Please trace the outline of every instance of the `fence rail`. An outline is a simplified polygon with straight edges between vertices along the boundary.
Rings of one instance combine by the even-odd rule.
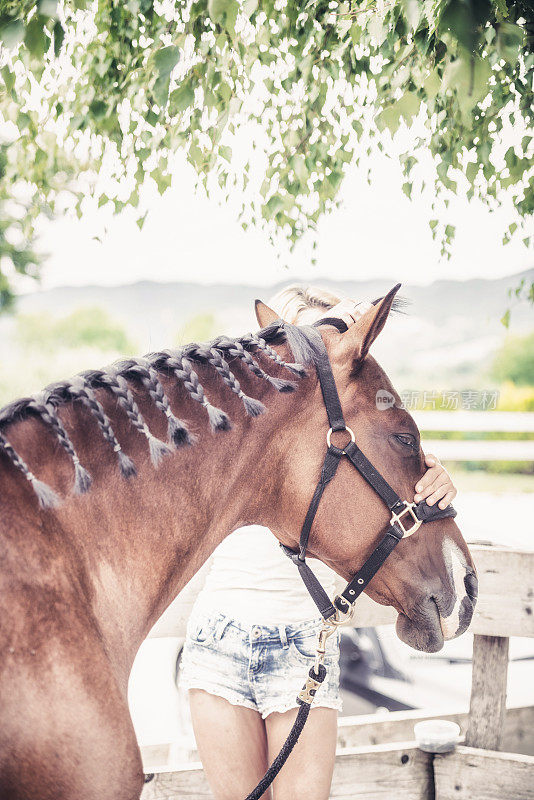
[[[476,411],[462,411],[452,412],[451,411],[414,411],[413,416],[420,430],[425,431],[491,432],[522,433],[534,433],[534,413],[528,412]]]
[[[423,438],[422,443],[424,451],[433,453],[442,461],[534,461],[534,441],[494,440],[428,440]]]
[[[441,411],[415,411],[413,415],[418,426],[423,433],[422,438],[425,451],[434,453],[443,461],[534,461],[534,440],[518,440],[498,439],[488,440],[472,439],[468,440],[432,439],[426,437],[423,432],[496,433],[534,433],[534,413],[525,412],[471,411],[446,412]]]
[[[534,637],[534,552],[526,552],[504,547],[473,545],[469,547],[476,566],[479,582],[479,596],[470,631],[476,634],[503,636],[517,636]],[[397,615],[393,608],[378,605],[365,595],[361,595],[355,605],[355,619],[358,626],[367,627],[395,623]]]

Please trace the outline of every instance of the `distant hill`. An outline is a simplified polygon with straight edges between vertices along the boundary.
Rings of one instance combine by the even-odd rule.
[[[534,280],[533,270],[495,280],[475,279],[464,281],[441,280],[426,286],[404,285],[400,292],[409,302],[407,313],[394,315],[377,343],[375,353],[402,389],[418,385],[441,388],[484,385],[484,370],[506,333],[499,320],[509,304],[508,290],[516,287],[521,279]],[[18,303],[18,313],[49,313],[55,316],[63,316],[80,307],[98,306],[107,310],[111,316],[122,323],[143,352],[174,345],[178,329],[197,314],[214,313],[221,332],[243,333],[255,326],[252,310],[254,298],[266,300],[288,282],[278,283],[268,288],[252,285],[215,284],[206,286],[189,282],[160,283],[144,281],[133,284],[112,287],[92,286],[55,288],[22,296]],[[347,281],[325,279],[313,280],[314,285],[324,286],[357,299],[373,299],[381,296],[394,285],[395,280]],[[533,309],[523,304],[513,311],[511,329],[517,333],[534,327]],[[3,349],[8,345],[14,322],[4,318],[0,323]]]

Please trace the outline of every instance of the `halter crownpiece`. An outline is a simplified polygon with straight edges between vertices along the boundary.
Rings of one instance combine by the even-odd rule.
[[[329,311],[328,316],[330,318],[340,319],[349,327],[353,324],[365,313],[373,307],[372,303],[363,301],[358,303],[346,297]],[[317,324],[322,324],[320,319]]]
[[[351,326],[357,322],[360,317],[373,307],[372,303],[363,301],[358,303],[353,300],[346,298],[329,310],[328,314],[313,323],[312,327],[317,327],[321,325],[332,325],[341,333],[345,333]]]
[[[371,463],[357,445],[353,431],[346,425],[334,377],[325,345],[315,327],[329,323],[344,333],[347,323],[343,320],[329,317],[324,318],[305,330],[317,354],[315,364],[330,427],[326,436],[327,448],[319,480],[301,529],[298,551],[281,544],[282,549],[297,567],[304,583],[324,620],[339,620],[339,613],[349,614],[354,603],[400,541],[416,532],[423,523],[456,516],[456,510],[450,505],[443,509],[436,506],[429,506],[424,500],[416,504],[402,499]],[[342,456],[347,457],[350,462],[386,504],[391,514],[390,522],[381,540],[371,555],[341,593],[332,602],[306,561],[306,552],[310,534],[320,501],[327,485],[334,478]],[[341,448],[335,446],[331,441],[332,434],[337,431],[347,431],[351,440]]]

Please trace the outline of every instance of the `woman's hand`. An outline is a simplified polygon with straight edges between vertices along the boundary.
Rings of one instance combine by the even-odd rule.
[[[428,469],[416,485],[416,493],[414,497],[415,503],[425,499],[429,507],[439,501],[438,506],[440,509],[444,509],[450,504],[457,494],[457,491],[453,484],[450,476],[437,457],[431,454],[427,454],[424,459]]]

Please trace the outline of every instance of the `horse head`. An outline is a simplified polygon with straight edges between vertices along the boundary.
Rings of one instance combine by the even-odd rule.
[[[402,499],[413,501],[414,487],[425,471],[424,455],[417,426],[382,368],[369,353],[371,346],[386,324],[398,286],[382,299],[355,316],[355,321],[342,334],[333,326],[325,324],[318,329],[327,351],[347,426],[354,431],[357,445]],[[444,641],[460,635],[469,627],[476,601],[477,589],[476,573],[467,545],[454,519],[450,517],[427,523],[402,540],[367,586],[366,593],[378,603],[392,606],[398,611],[397,632],[402,640],[416,649],[432,652],[440,650]],[[314,370],[309,368],[308,377],[301,382],[299,409],[292,406],[278,434],[269,444],[269,454],[276,466],[276,502],[271,505],[266,522],[284,546],[296,548],[302,523],[315,488],[326,447],[325,439],[328,427],[321,389]],[[335,479],[328,485],[317,511],[308,546],[308,553],[326,563],[348,581],[352,578],[375,548],[389,522],[390,513],[382,500],[358,472],[343,458]],[[258,321],[263,328],[280,322],[279,315],[263,303],[257,303]],[[305,352],[306,336],[300,346],[296,327],[293,331],[292,353],[299,360],[313,361],[313,353]],[[349,441],[347,431],[340,431],[331,438],[340,449]]]

